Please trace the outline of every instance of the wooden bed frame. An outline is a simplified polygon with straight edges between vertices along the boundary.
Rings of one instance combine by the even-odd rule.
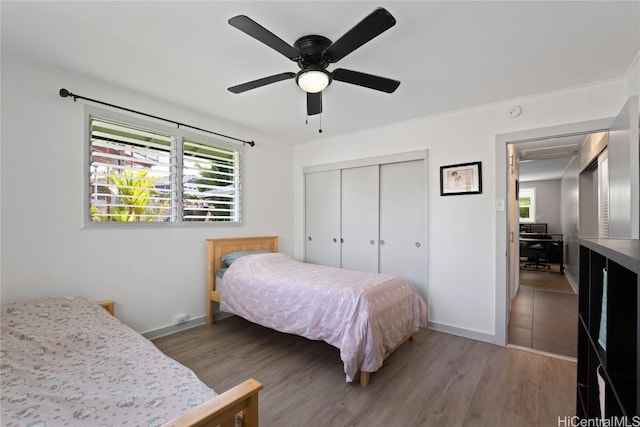
[[[242,427],[258,427],[259,423],[258,408],[258,392],[263,388],[262,384],[252,379],[248,379],[193,410],[166,424],[166,426],[175,427],[235,427],[235,422],[236,414],[242,413]]]
[[[216,272],[221,268],[227,267],[221,259],[223,255],[231,252],[257,250],[264,250],[272,252],[278,252],[278,236],[264,236],[262,237],[247,237],[233,238],[207,239],[208,290],[207,291],[207,321],[208,325],[213,325],[213,302],[220,302],[220,292],[216,290],[215,284],[216,278]],[[410,333],[402,338],[393,348],[385,353],[384,359],[388,358],[393,352],[408,340],[414,340],[414,334]],[[370,381],[370,372],[360,371],[360,384],[364,387],[368,385]]]
[[[259,423],[258,410],[259,406],[258,393],[263,389],[263,385],[254,379],[248,379],[192,410],[169,422],[166,426],[175,427],[236,427],[236,414],[242,413],[242,427],[258,427]],[[97,302],[112,315],[114,315],[115,303],[112,299]]]
[[[220,292],[216,290],[216,271],[227,266],[221,259],[223,255],[232,252],[240,251],[263,250],[274,252],[278,251],[278,236],[264,236],[259,237],[224,238],[220,239],[207,239],[207,264],[208,268],[207,291],[207,325],[213,325],[213,302],[220,303]]]

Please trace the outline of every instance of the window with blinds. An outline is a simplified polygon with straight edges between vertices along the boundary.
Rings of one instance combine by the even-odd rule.
[[[225,147],[185,138],[179,130],[173,133],[90,116],[91,149],[90,154],[90,223],[139,223],[143,222],[164,223],[189,222],[238,222],[240,217],[240,151]]]

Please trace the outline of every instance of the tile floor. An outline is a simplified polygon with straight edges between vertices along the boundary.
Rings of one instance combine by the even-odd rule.
[[[537,290],[521,286],[516,297],[512,303],[508,333],[509,337],[508,343],[565,356],[576,357],[577,351],[578,299],[576,294],[570,294]]]

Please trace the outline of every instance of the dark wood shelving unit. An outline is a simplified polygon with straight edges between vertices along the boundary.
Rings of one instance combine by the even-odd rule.
[[[640,410],[639,374],[638,357],[640,343],[638,321],[640,265],[640,240],[598,239],[580,239],[579,315],[578,334],[577,415],[584,419],[606,417],[635,416]],[[598,368],[604,383],[604,408],[601,408],[600,386],[598,379]],[[606,329],[603,334],[604,342],[600,341],[602,327]],[[606,289],[604,278],[606,274]]]

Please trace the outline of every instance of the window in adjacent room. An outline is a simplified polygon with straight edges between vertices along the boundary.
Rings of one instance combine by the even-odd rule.
[[[529,189],[519,189],[519,214],[521,222],[535,222],[535,209],[536,205],[535,200],[535,191],[534,187]]]
[[[142,125],[89,115],[90,138],[89,183],[89,220],[91,224],[120,223],[214,223],[227,222],[236,223],[240,221],[240,164],[241,150],[205,137],[158,125]]]

